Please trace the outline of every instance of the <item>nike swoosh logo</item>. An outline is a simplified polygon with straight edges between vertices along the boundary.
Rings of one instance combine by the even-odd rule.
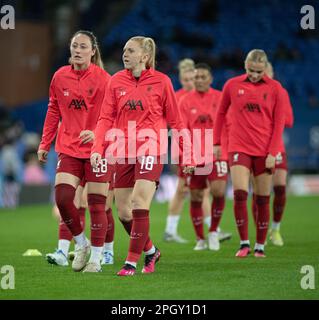
[[[104,174],[96,174],[96,177],[100,177],[106,175]]]
[[[138,173],[142,174],[147,173],[150,171],[141,171]]]

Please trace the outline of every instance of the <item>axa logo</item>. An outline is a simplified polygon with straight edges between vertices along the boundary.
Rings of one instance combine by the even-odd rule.
[[[247,109],[248,112],[254,112],[256,111],[260,113],[261,112],[261,108],[260,108],[259,104],[251,103],[247,103],[244,108]]]
[[[212,124],[213,121],[212,120],[211,116],[207,114],[201,114],[203,115],[199,115],[196,120],[196,123],[204,124],[209,123],[207,124]]]
[[[144,111],[143,105],[141,100],[137,100],[131,99],[129,101],[128,99],[124,106],[129,108],[127,109],[129,110],[136,110],[141,109],[139,110]]]
[[[76,110],[82,110],[82,107],[86,109],[87,111],[88,109],[84,100],[85,99],[72,99],[71,103],[69,105],[69,109],[73,107]]]

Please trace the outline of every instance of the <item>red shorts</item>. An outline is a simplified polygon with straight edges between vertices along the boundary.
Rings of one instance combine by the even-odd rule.
[[[109,184],[109,191],[112,191],[114,188],[115,171],[115,164],[109,164],[108,167],[110,179]]]
[[[275,168],[276,169],[283,169],[287,171],[288,171],[287,154],[285,152],[281,153],[281,152],[276,155]]]
[[[102,162],[97,169],[92,168],[90,163],[90,159],[85,159],[75,158],[65,154],[60,153],[58,156],[58,160],[56,172],[59,173],[68,173],[73,175],[77,177],[82,180],[83,178],[87,182],[96,182],[105,183],[111,181],[111,177],[107,169],[107,164],[105,159],[102,160]]]
[[[264,173],[273,173],[272,170],[267,169],[265,166],[266,158],[268,157],[264,156],[251,156],[241,152],[230,152],[228,157],[229,161],[229,166],[231,167],[237,165],[245,166],[247,168],[251,171],[252,171],[254,176],[257,176]]]
[[[137,159],[135,164],[129,164],[127,159],[125,159],[125,163],[123,164],[117,162],[115,165],[115,177],[114,188],[133,188],[136,181],[137,180],[143,179],[151,181],[155,181],[157,186],[158,186],[161,173],[164,165],[160,163],[160,157],[150,156],[144,156],[144,157]]]
[[[177,176],[180,178],[186,179],[187,177],[187,176],[183,171],[184,167],[180,165],[178,165],[177,168]]]
[[[190,189],[204,189],[208,187],[208,182],[219,180],[227,181],[228,165],[227,161],[223,160],[213,161],[213,168],[210,174],[197,175],[193,174],[187,179],[187,185],[188,183]]]

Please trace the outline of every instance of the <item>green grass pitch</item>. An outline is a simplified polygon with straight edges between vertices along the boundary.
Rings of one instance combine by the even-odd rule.
[[[52,252],[57,245],[57,223],[51,214],[50,205],[22,207],[15,210],[0,210],[0,268],[5,265],[12,265],[15,270],[15,289],[9,290],[0,289],[0,299],[104,299],[108,300],[127,299],[153,299],[202,299],[206,300],[219,299],[319,299],[319,235],[318,231],[319,221],[319,197],[295,197],[289,196],[285,214],[281,229],[285,242],[284,248],[275,247],[268,242],[266,249],[267,259],[257,259],[252,255],[245,259],[239,259],[234,257],[239,241],[232,210],[232,202],[228,200],[221,224],[223,230],[233,232],[233,239],[223,243],[219,252],[205,251],[197,252],[193,251],[195,239],[187,208],[185,206],[179,229],[181,235],[191,240],[189,244],[164,243],[162,239],[166,218],[167,204],[153,203],[151,213],[151,236],[157,246],[161,249],[162,257],[153,275],[141,275],[142,259],[139,264],[136,277],[117,278],[116,273],[122,265],[126,256],[129,240],[114,211],[116,223],[115,238],[115,264],[111,266],[103,266],[103,273],[93,274],[74,273],[70,267],[61,267],[49,265],[44,258],[45,253]],[[303,265],[310,265],[314,267],[316,288],[312,290],[302,290],[300,283],[303,276],[300,271]],[[41,257],[23,257],[22,254],[28,249],[37,249],[44,255]],[[252,219],[250,219],[250,240],[254,245],[255,235]],[[0,273],[0,280],[4,275]]]

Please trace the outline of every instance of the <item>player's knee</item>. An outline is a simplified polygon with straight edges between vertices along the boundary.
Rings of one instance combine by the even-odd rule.
[[[237,201],[246,201],[248,196],[248,192],[244,190],[234,190],[234,200]]]
[[[203,199],[203,190],[191,190],[191,201],[201,202]]]
[[[132,208],[135,209],[143,208],[145,205],[145,200],[141,197],[136,197],[132,198]]]
[[[100,213],[105,211],[106,201],[106,197],[100,194],[88,194],[87,199],[88,197],[88,204],[89,210],[91,214],[97,213],[100,214]]]
[[[55,188],[55,198],[58,209],[59,207],[60,212],[64,210],[67,210],[71,202],[72,203],[73,203],[75,195],[75,189],[73,186],[66,184],[58,184]]]
[[[221,187],[213,187],[211,188],[211,192],[213,196],[214,197],[223,197],[225,193],[225,189]]]

